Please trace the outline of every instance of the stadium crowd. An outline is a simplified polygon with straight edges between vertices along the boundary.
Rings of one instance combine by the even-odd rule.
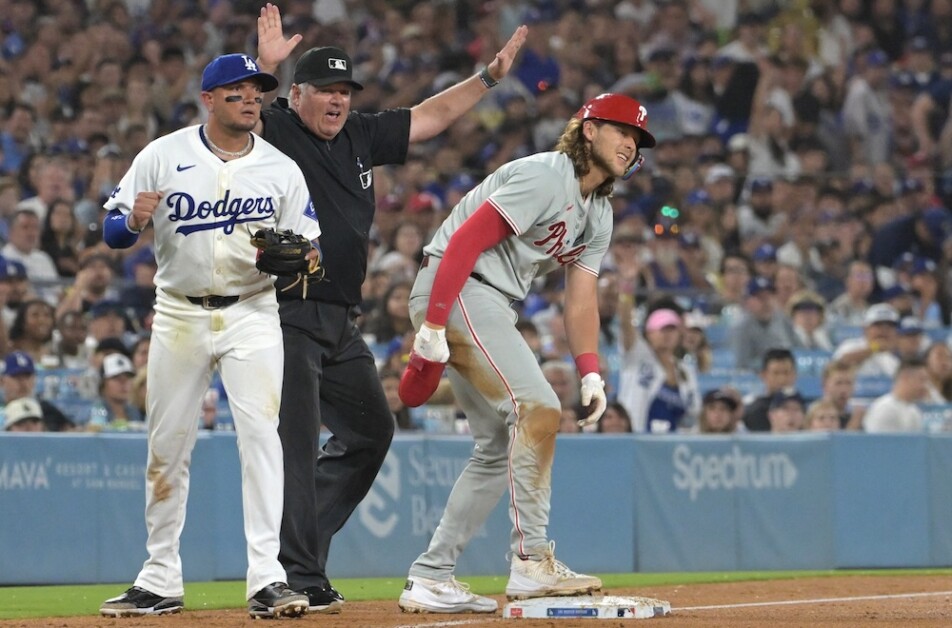
[[[382,379],[399,429],[466,430],[446,389],[419,411],[401,406],[396,387],[413,338],[406,302],[428,238],[457,201],[488,173],[509,160],[551,148],[568,118],[589,98],[606,91],[628,93],[645,105],[657,144],[639,175],[614,187],[614,239],[599,275],[603,371],[612,403],[597,431],[670,432],[794,431],[808,429],[903,430],[952,429],[941,407],[952,402],[952,354],[948,339],[952,299],[952,0],[547,0],[479,1],[290,0],[281,3],[285,32],[304,35],[299,50],[334,44],[352,51],[363,90],[353,97],[356,110],[409,106],[479,70],[520,23],[530,28],[511,76],[443,135],[413,147],[406,165],[374,169],[377,207],[361,326],[378,358]],[[239,0],[0,0],[0,354],[3,360],[4,430],[135,429],[144,425],[144,381],[156,270],[148,228],[132,249],[112,250],[102,242],[102,206],[138,151],[157,136],[203,121],[198,95],[201,70],[218,53],[256,53],[255,22],[260,4]],[[517,308],[522,332],[563,403],[564,432],[577,431],[578,386],[561,319],[561,276],[551,275]],[[209,429],[227,423],[222,389],[212,387],[201,420]],[[281,94],[290,86],[290,63],[280,68]]]

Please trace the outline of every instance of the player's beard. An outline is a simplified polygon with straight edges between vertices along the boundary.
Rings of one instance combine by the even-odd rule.
[[[614,164],[605,158],[596,150],[591,150],[591,157],[592,165],[606,173],[607,173],[607,179],[613,179],[617,177],[613,174],[615,169]]]

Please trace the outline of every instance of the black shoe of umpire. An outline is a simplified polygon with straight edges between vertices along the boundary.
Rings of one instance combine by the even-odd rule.
[[[183,598],[166,598],[139,587],[133,586],[125,591],[122,595],[106,600],[100,608],[100,615],[114,617],[124,617],[150,615],[161,615],[181,612],[184,607]]]
[[[308,596],[291,590],[284,582],[275,582],[263,588],[249,600],[248,613],[253,618],[297,617],[305,614],[308,609]]]
[[[344,602],[344,597],[329,584],[322,586],[315,586],[303,588],[302,592],[307,595],[309,601],[308,612],[319,613],[340,613]]]

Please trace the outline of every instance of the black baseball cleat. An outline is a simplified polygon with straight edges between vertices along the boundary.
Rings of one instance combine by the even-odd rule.
[[[297,617],[305,614],[308,609],[308,596],[291,590],[284,582],[275,582],[263,588],[249,600],[248,613],[253,618]]]
[[[340,613],[345,600],[343,596],[329,584],[322,586],[315,586],[303,588],[302,592],[307,595],[309,601],[308,612],[329,614],[334,613]]]
[[[184,606],[183,599],[179,597],[164,597],[137,586],[133,586],[125,591],[122,595],[106,600],[99,609],[102,616],[121,617],[151,615],[162,615],[182,612]]]

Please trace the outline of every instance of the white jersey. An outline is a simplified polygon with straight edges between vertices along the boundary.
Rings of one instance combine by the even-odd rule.
[[[566,265],[574,264],[596,276],[610,241],[613,221],[612,209],[608,199],[603,197],[583,199],[572,162],[564,153],[546,152],[515,160],[502,166],[464,197],[451,212],[424,250],[427,254],[442,258],[452,233],[487,200],[497,210],[515,234],[479,256],[474,271],[511,299],[522,300],[528,294],[533,279]]]
[[[321,231],[303,174],[295,162],[260,137],[254,135],[254,147],[248,155],[228,162],[221,161],[203,143],[198,126],[192,126],[153,141],[141,151],[105,205],[107,210],[117,209],[126,216],[131,212],[137,191],[154,191],[164,193],[153,217],[155,233],[155,253],[158,269],[155,279],[157,288],[189,296],[225,295],[230,296],[256,292],[273,283],[274,278],[257,270],[255,264],[257,250],[250,242],[250,234],[261,228],[290,229],[315,242]]]

